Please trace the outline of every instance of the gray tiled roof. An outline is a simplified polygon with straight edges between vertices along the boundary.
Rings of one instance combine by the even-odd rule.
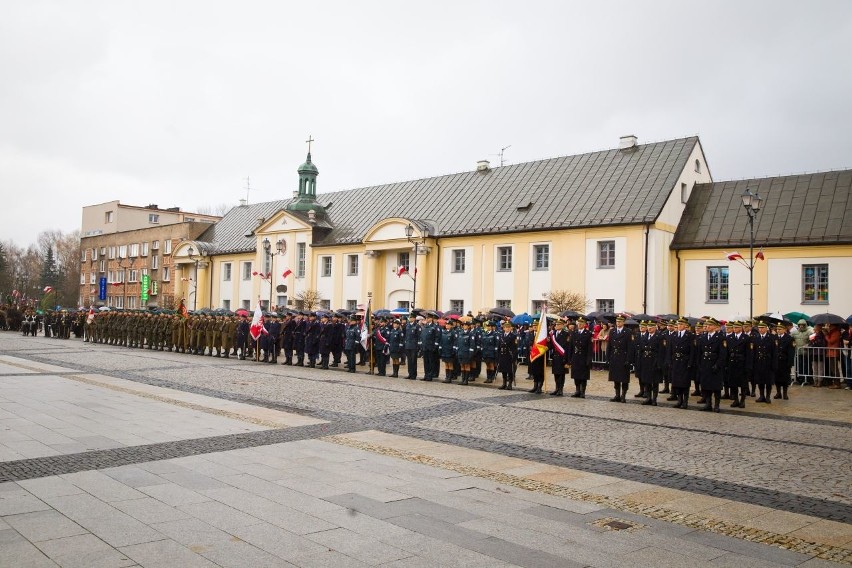
[[[690,137],[636,146],[626,150],[609,150],[493,168],[485,173],[474,171],[336,192],[319,194],[317,200],[325,206],[333,228],[318,245],[359,243],[373,225],[385,218],[398,217],[429,221],[438,236],[474,234],[486,232],[519,232],[535,230],[655,222],[699,138]],[[283,200],[234,208],[202,238],[214,242],[217,253],[255,250],[255,239],[243,235],[256,227],[258,217],[269,218],[291,201]]]
[[[852,243],[852,170],[819,173],[712,183],[696,185],[692,191],[671,246],[674,249],[700,248],[748,247],[749,243],[749,231],[748,216],[742,205],[741,195],[748,188],[755,190],[764,198],[764,204],[755,221],[755,246],[807,245]]]

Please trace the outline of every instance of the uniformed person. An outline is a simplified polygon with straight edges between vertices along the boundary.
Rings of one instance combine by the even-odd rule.
[[[613,383],[615,394],[609,401],[626,403],[626,396],[629,386],[631,367],[635,360],[633,337],[629,330],[624,327],[625,318],[620,315],[616,317],[615,328],[610,331],[607,337],[607,354],[609,366],[608,373],[608,380]]]
[[[493,383],[496,375],[496,364],[499,353],[499,344],[500,342],[499,335],[495,329],[495,323],[492,319],[485,322],[485,329],[480,338],[481,357],[486,366],[486,378],[485,383]]]
[[[421,335],[422,329],[415,315],[411,315],[407,324],[404,329],[404,340],[405,356],[407,363],[407,374],[405,378],[412,380],[416,380],[417,376],[418,356],[420,348]]]
[[[554,324],[554,328],[549,334],[549,341],[552,352],[551,365],[555,383],[554,391],[549,394],[552,396],[563,396],[563,392],[566,373],[570,368],[568,356],[570,349],[570,336],[563,320],[556,320]]]
[[[775,385],[776,393],[773,398],[788,400],[788,389],[790,381],[790,374],[796,358],[794,340],[785,324],[780,323],[776,325],[777,347],[777,364],[775,380]]]
[[[455,351],[455,332],[452,320],[448,319],[440,333],[439,346],[440,359],[444,363],[445,369],[445,376],[444,383],[451,383],[454,377]]]
[[[504,383],[497,389],[502,390],[513,390],[517,359],[517,337],[513,330],[514,324],[507,320],[502,323],[502,332],[500,336],[498,363],[498,370],[501,374]]]
[[[576,390],[571,396],[577,398],[585,398],[585,394],[590,374],[592,359],[592,334],[587,328],[586,320],[582,317],[577,320],[577,328],[571,336],[570,351],[571,377],[574,381]]]
[[[456,357],[459,363],[459,370],[461,374],[461,385],[468,385],[469,383],[475,352],[477,348],[477,340],[476,335],[471,328],[472,322],[467,319],[461,322],[462,330],[456,334],[455,341],[455,351]]]
[[[419,346],[423,355],[424,375],[423,381],[431,381],[436,378],[438,378],[440,373],[439,354],[441,331],[440,327],[436,324],[432,313],[426,312],[424,323],[420,332]]]
[[[360,342],[361,336],[361,332],[358,319],[353,316],[349,318],[349,323],[344,336],[344,351],[346,359],[347,372],[352,373],[356,372],[356,356],[357,346]]]
[[[697,362],[698,380],[702,390],[702,396],[705,402],[700,410],[720,412],[720,403],[726,365],[728,359],[726,337],[719,331],[720,323],[712,317],[706,320],[704,326],[707,332],[698,337],[697,348]]]
[[[689,329],[689,321],[681,317],[677,322],[677,331],[667,338],[667,359],[670,372],[670,377],[673,393],[678,401],[674,408],[688,408],[689,390],[692,378],[694,362],[694,352],[695,348],[694,335]]]
[[[751,359],[752,352],[750,335],[744,333],[742,321],[732,321],[730,325],[732,332],[726,336],[728,361],[726,367],[726,387],[730,389],[730,396],[733,401],[730,406],[734,408],[745,408],[745,399],[749,388],[748,381],[749,372],[752,364]]]
[[[666,350],[667,342],[663,334],[653,322],[647,321],[647,332],[640,337],[636,346],[636,375],[643,387],[643,391],[647,398],[642,404],[657,406],[657,399],[659,392],[659,385],[663,378],[663,372],[666,365]]]
[[[776,338],[768,332],[768,324],[761,320],[758,324],[758,334],[752,338],[753,381],[760,395],[756,402],[761,403],[771,403],[770,397],[772,386],[775,382],[778,360]]]

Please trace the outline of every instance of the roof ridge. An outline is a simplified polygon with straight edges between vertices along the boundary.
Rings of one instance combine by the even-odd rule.
[[[781,174],[768,176],[756,177],[733,178],[722,180],[714,180],[710,182],[699,183],[695,185],[709,185],[731,183],[739,183],[745,181],[758,181],[774,179],[780,179],[816,175],[829,173],[852,172],[852,166],[843,168],[824,170],[806,171],[797,173]]]

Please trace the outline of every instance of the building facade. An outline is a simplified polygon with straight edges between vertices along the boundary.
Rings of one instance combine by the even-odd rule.
[[[161,209],[154,204],[142,207],[122,204],[117,200],[84,207],[82,212],[81,233],[84,237],[118,233],[178,223],[191,222],[214,223],[221,218],[217,216],[181,211],[179,207]]]
[[[697,185],[684,213],[672,245],[672,265],[678,276],[677,308],[684,314],[713,316],[718,318],[747,317],[751,308],[755,315],[771,312],[834,313],[845,317],[852,312],[852,296],[849,292],[852,270],[852,170],[751,179]],[[763,207],[757,212],[754,223],[753,307],[750,303],[751,271],[750,228],[742,197],[747,190],[763,197]]]
[[[175,270],[182,274],[175,294],[186,297],[192,281],[198,284],[197,307],[233,309],[267,305],[297,308],[305,294],[317,295],[323,307],[351,309],[371,301],[374,308],[424,307],[476,312],[500,305],[518,312],[540,312],[550,291],[567,290],[586,295],[591,309],[661,313],[676,309],[678,279],[669,249],[694,186],[713,182],[699,139],[694,137],[641,145],[633,136],[623,137],[617,149],[493,168],[482,162],[475,171],[317,195],[318,169],[310,157],[298,169],[298,188],[291,199],[235,207],[201,236],[177,245],[174,254]]]
[[[210,227],[210,222],[181,222],[81,238],[80,306],[102,305],[117,308],[137,309],[155,306],[172,307],[176,304],[175,293],[177,275],[173,261],[173,251],[180,243],[196,239]],[[195,293],[194,286],[189,286],[190,292]]]

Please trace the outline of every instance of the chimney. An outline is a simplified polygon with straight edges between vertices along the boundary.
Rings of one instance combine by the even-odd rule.
[[[631,148],[637,146],[638,140],[636,135],[629,135],[621,136],[619,140],[619,149],[621,150]]]
[[[477,166],[476,171],[481,172],[488,172],[490,169],[490,162],[487,160],[480,160],[478,161],[477,162]]]
[[[239,206],[241,207],[245,207],[247,204],[247,200],[245,199],[239,199]]]

